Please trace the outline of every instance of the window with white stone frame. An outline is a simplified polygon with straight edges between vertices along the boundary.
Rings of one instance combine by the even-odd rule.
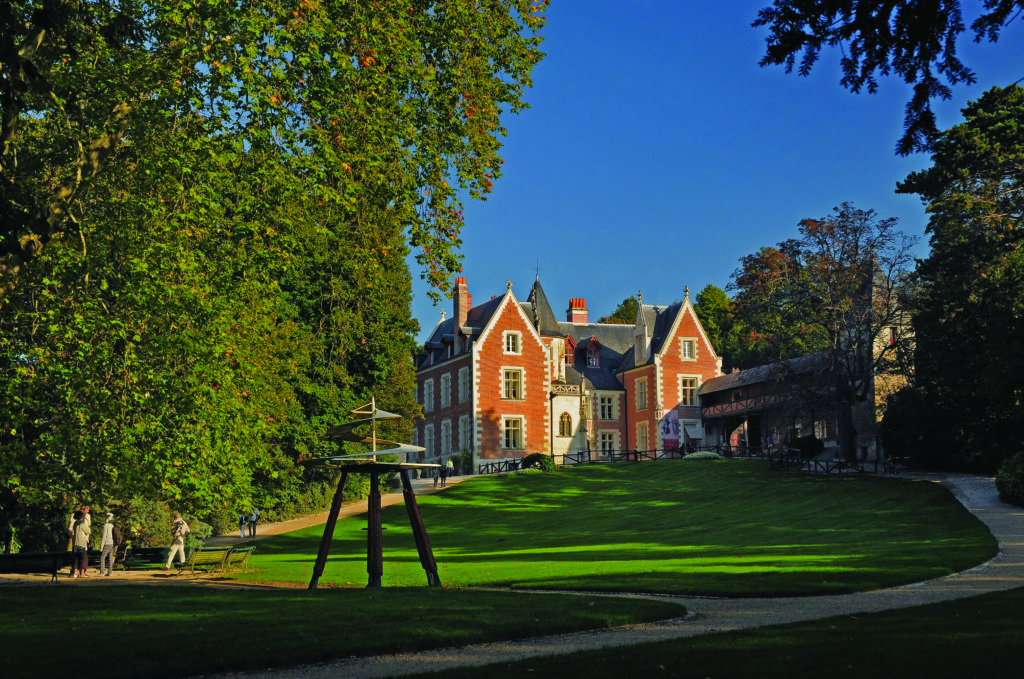
[[[615,415],[614,402],[614,397],[610,396],[599,396],[599,418],[602,420],[613,420],[617,419]]]
[[[648,386],[646,377],[637,378],[635,385],[636,385],[635,395],[636,401],[636,410],[645,410],[648,406],[648,393],[647,388]]]
[[[432,412],[434,408],[434,383],[433,379],[428,379],[423,382],[424,387],[423,400],[423,412]]]
[[[459,438],[458,445],[460,451],[465,450],[472,450],[471,435],[472,437],[472,423],[470,415],[462,415],[459,420]]]
[[[442,456],[450,456],[452,452],[451,420],[446,419],[441,422],[440,435],[440,451]]]
[[[422,445],[425,449],[425,458],[429,459],[435,456],[434,436],[434,427],[431,423],[424,426],[424,440]]]
[[[636,426],[636,433],[637,449],[640,451],[645,451],[649,450],[649,443],[648,422],[639,422]]]
[[[524,400],[524,371],[520,368],[502,368],[502,398],[505,400]]]
[[[451,374],[447,373],[440,377],[440,402],[441,408],[448,408],[451,404]]]
[[[608,457],[617,449],[618,441],[618,433],[614,431],[601,431],[599,434],[599,456],[603,458]]]
[[[470,372],[468,367],[464,367],[459,370],[458,377],[458,398],[460,403],[468,401],[470,397]]]
[[[679,403],[680,406],[693,407],[699,405],[697,393],[699,386],[699,376],[680,376]]]
[[[683,360],[697,360],[697,342],[696,338],[682,338],[680,341],[680,358]]]
[[[518,331],[506,331],[504,334],[504,354],[521,354],[521,333]]]
[[[524,422],[522,417],[504,417],[503,424],[502,448],[509,450],[522,450],[524,447]]]

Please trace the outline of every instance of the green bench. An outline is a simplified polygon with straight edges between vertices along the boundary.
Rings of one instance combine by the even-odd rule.
[[[71,552],[62,551],[60,552],[28,553],[0,554],[0,574],[47,574],[51,576],[51,583],[57,582],[58,571],[70,563]]]
[[[129,546],[126,550],[125,556],[120,563],[122,570],[150,570],[164,567],[169,549],[168,548],[150,547],[146,547],[134,548]]]
[[[225,567],[231,569],[231,568],[244,569],[248,568],[248,563],[255,550],[255,546],[249,546],[247,547],[240,547],[232,548],[228,555],[225,563]]]
[[[230,547],[208,547],[194,550],[184,563],[178,562],[175,565],[181,573],[187,570],[194,575],[196,568],[207,569],[212,572],[218,568],[222,568],[227,560],[229,554],[233,549]]]

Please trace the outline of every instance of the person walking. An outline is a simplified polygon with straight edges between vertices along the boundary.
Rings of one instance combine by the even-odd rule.
[[[453,462],[452,458],[449,458],[446,464],[446,477],[455,477],[455,471]]]
[[[248,524],[249,526],[249,537],[255,537],[256,533],[256,526],[261,515],[259,509],[255,507],[253,511],[249,518]]]
[[[246,536],[246,527],[247,519],[246,514],[243,512],[238,515],[238,524],[240,532],[240,539],[244,539]]]
[[[75,520],[73,526],[72,578],[88,577],[86,573],[88,565],[88,544],[91,533],[91,519],[89,506],[85,506],[75,513]]]
[[[120,532],[113,522],[115,516],[111,513],[107,513],[102,535],[101,546],[100,575],[111,576],[113,567],[116,557],[116,551],[122,540],[122,536]]]
[[[439,471],[440,477],[440,485],[442,488],[446,486],[447,472],[447,466],[444,464],[442,464]]]
[[[180,555],[179,562],[182,563],[186,562],[184,543],[184,539],[190,532],[189,527],[180,514],[175,513],[171,529],[172,541],[167,560],[164,570],[169,570],[174,557],[176,553]]]
[[[438,487],[439,476],[439,472],[437,468],[434,468],[432,471],[433,481],[433,485],[435,489]]]

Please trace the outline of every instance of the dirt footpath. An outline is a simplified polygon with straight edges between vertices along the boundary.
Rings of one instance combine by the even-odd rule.
[[[240,585],[218,573],[209,574],[203,573],[191,574],[174,570],[164,571],[160,569],[124,571],[116,567],[111,576],[101,576],[97,569],[89,569],[86,578],[71,579],[66,568],[58,574],[59,583],[87,586],[101,586],[127,584],[168,584],[233,586],[251,588],[262,588],[266,585],[250,584]],[[208,546],[230,546],[250,542],[257,542],[263,538],[327,523],[328,512],[277,523],[258,524],[256,537],[241,539],[238,534],[212,537],[203,542]],[[36,585],[49,583],[50,575],[22,575],[0,574],[0,585]],[[344,503],[339,514],[339,519],[363,513],[367,511],[367,501],[363,499]],[[432,479],[412,480],[411,484],[417,497],[445,491],[440,487],[434,488]],[[402,503],[404,499],[402,491],[383,493],[381,499],[382,507]],[[455,485],[473,477],[458,476],[447,479],[447,486]]]

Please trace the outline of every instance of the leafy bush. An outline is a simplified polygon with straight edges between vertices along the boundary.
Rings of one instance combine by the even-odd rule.
[[[170,531],[175,513],[164,503],[136,497],[123,504],[115,520],[125,537],[136,546],[165,547],[170,545],[172,539]],[[213,533],[213,527],[193,516],[182,515],[191,530],[185,541],[186,548],[193,549],[202,545],[203,541]],[[94,524],[93,533],[94,541],[97,534],[102,535],[102,531],[95,530],[98,524]]]
[[[522,470],[534,467],[546,472],[555,470],[556,465],[552,457],[541,453],[532,453],[523,458],[521,465]]]
[[[685,455],[682,459],[687,460],[716,460],[722,458],[717,453],[709,451],[705,451],[703,452],[698,452]]]
[[[1024,452],[1020,452],[1003,462],[996,476],[996,485],[1000,499],[1004,502],[1024,507]]]
[[[463,449],[458,455],[453,457],[457,469],[457,473],[463,475],[471,475],[474,473],[473,464],[473,453],[467,449]]]
[[[807,436],[798,438],[791,444],[791,448],[797,451],[799,455],[802,459],[812,459],[824,452],[824,442],[813,436]]]

